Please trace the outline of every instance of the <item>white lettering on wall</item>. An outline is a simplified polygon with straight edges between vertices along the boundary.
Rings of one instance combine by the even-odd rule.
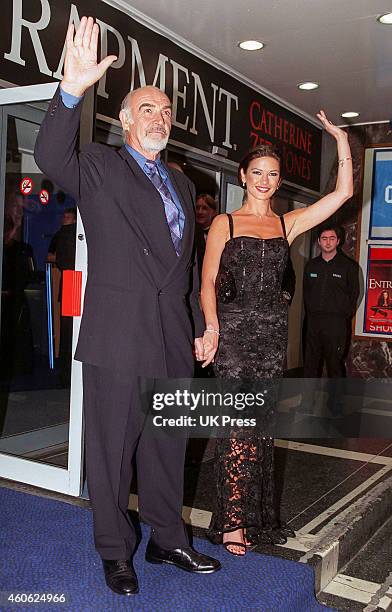
[[[187,116],[185,121],[182,123],[177,120],[178,99],[182,99],[182,106],[184,110],[186,107],[186,95],[187,87],[185,83],[182,92],[179,88],[179,71],[185,74],[186,78],[186,83],[189,84],[189,73],[188,69],[179,64],[173,60],[169,60],[173,67],[173,85],[172,108],[172,125],[173,125],[184,130],[188,130],[189,116]]]
[[[228,91],[220,87],[219,94],[219,101],[221,101],[222,93],[226,98],[226,112],[225,135],[225,139],[222,143],[222,145],[229,148],[233,148],[233,146],[230,142],[231,113],[231,102],[235,100],[235,110],[238,110],[238,96],[233,95]]]
[[[13,5],[12,43],[10,52],[4,54],[4,58],[24,66],[26,62],[21,56],[21,46],[22,28],[25,27],[29,32],[37,60],[40,72],[52,77],[52,72],[48,67],[45,56],[38,33],[38,31],[45,29],[49,24],[51,16],[50,6],[48,0],[41,0],[41,16],[38,22],[30,22],[23,18],[23,0],[14,0]]]
[[[135,87],[135,70],[137,67],[139,78],[140,86],[142,87],[146,85],[146,81],[143,64],[139,47],[137,40],[129,36],[128,37],[131,43],[131,80],[130,91],[133,91]]]
[[[166,63],[169,58],[161,53],[159,56],[156,70],[152,85],[158,87],[163,91],[165,91],[166,83]],[[158,76],[159,78],[159,85],[158,82]]]
[[[146,86],[147,85],[143,63],[138,41],[128,35],[128,39],[131,43],[131,76],[130,91],[135,90],[136,76],[136,67],[138,72],[140,87]],[[166,64],[169,58],[163,54],[159,54],[156,70],[153,81],[151,84],[158,87],[163,91],[165,91],[166,83]],[[159,84],[157,83],[159,78]]]
[[[131,68],[129,91],[133,91],[137,85],[143,86],[150,84],[159,87],[162,91],[166,91],[167,64],[171,64],[173,88],[171,92],[167,92],[172,101],[172,125],[193,134],[198,135],[197,125],[204,121],[211,143],[215,143],[215,137],[224,147],[235,149],[237,145],[230,143],[232,111],[239,109],[238,97],[213,83],[204,83],[198,74],[164,54],[159,53],[152,83],[147,83],[143,60],[138,41],[130,36],[125,39],[117,29],[97,18],[100,27],[101,45],[101,59],[108,54],[108,35],[114,35],[118,47],[117,58],[110,68],[121,69],[130,58]],[[66,44],[62,48],[55,72],[51,72],[47,63],[39,32],[47,28],[51,20],[51,11],[50,0],[34,0],[41,5],[41,17],[35,23],[23,18],[23,0],[13,0],[12,42],[10,51],[4,54],[5,59],[23,66],[28,70],[30,66],[26,66],[26,59],[29,63],[31,57],[21,58],[21,49],[23,28],[27,29],[31,39],[39,70],[43,74],[54,77],[60,81],[63,77]],[[218,102],[225,108],[224,140],[222,141],[223,134],[216,136],[216,106]],[[67,27],[72,23],[76,29],[81,23],[77,5],[71,3]],[[99,81],[97,92],[98,96],[108,99],[110,94],[106,91],[107,73]],[[386,192],[386,201],[392,202],[392,184]],[[192,113],[192,102],[189,97],[189,87],[193,87],[194,96]],[[212,90],[208,102],[205,94]],[[204,117],[198,122],[200,110]],[[191,86],[191,77],[194,81]],[[129,50],[128,40],[131,44]],[[26,4],[31,0],[25,0]]]
[[[215,120],[216,98],[216,93],[218,90],[218,86],[213,83],[211,85],[213,92],[212,118],[211,118],[208,107],[203,87],[199,75],[193,72],[192,73],[195,85],[194,90],[194,100],[193,121],[193,125],[189,131],[197,136],[198,132],[196,128],[198,94],[199,93],[209,134],[211,142],[214,142]]]

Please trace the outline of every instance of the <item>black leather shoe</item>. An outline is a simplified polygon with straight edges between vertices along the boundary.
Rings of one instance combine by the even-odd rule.
[[[138,582],[136,574],[133,567],[132,561],[128,560],[102,560],[105,576],[106,583],[109,588],[116,593],[127,596],[138,593]]]
[[[174,565],[186,571],[194,573],[212,573],[221,569],[221,565],[219,561],[213,558],[195,551],[191,546],[166,550],[159,547],[150,540],[147,546],[145,558],[148,562],[157,564],[166,563]]]

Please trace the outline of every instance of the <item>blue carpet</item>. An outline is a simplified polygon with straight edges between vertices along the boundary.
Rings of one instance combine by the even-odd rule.
[[[0,488],[1,527],[0,544],[0,562],[1,566],[0,587],[3,591],[30,593],[66,593],[67,603],[63,605],[36,604],[32,606],[8,606],[2,601],[1,610],[58,610],[108,612],[119,610],[147,611],[226,612],[248,611],[271,612],[318,612],[329,610],[315,600],[313,570],[306,565],[252,552],[239,559],[232,556],[201,538],[195,541],[196,548],[221,560],[223,567],[218,573],[210,575],[192,575],[170,566],[144,563],[144,554],[148,533],[147,528],[143,527],[143,539],[134,560],[139,579],[140,593],[130,598],[115,595],[105,586],[101,562],[94,549],[92,538],[92,515],[90,511],[79,507],[6,489]]]

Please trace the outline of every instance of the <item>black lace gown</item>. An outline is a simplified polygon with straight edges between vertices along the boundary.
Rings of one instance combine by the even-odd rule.
[[[281,284],[288,257],[288,247],[283,219],[281,217],[283,236],[268,239],[240,236],[233,237],[233,218],[229,214],[230,236],[223,251],[216,283],[217,307],[220,329],[219,344],[214,367],[217,378],[248,380],[269,379],[282,376],[287,352],[288,304],[282,295]],[[279,542],[285,526],[279,522],[274,503],[274,450],[273,439],[258,430],[234,432],[232,439],[217,439],[215,457],[217,487],[215,505],[208,536],[216,541],[221,541],[222,533],[240,528],[247,528],[247,539],[255,543],[265,541]]]

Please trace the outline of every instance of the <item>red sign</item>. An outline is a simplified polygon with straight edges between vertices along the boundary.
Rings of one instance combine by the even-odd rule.
[[[82,277],[82,271],[67,270],[63,270],[62,275],[62,316],[81,316],[81,299]]]
[[[20,185],[20,190],[23,195],[27,195],[31,193],[33,186],[33,182],[31,178],[27,177],[26,177],[21,180]]]
[[[42,205],[46,205],[48,203],[49,199],[49,193],[47,190],[43,189],[44,190],[41,190],[39,194],[39,198],[41,202]]]
[[[311,124],[287,110],[259,97],[258,99],[253,99],[249,107],[250,137],[251,148],[263,145],[273,145],[278,147],[282,155],[282,166],[281,170],[284,178],[293,183],[302,185],[318,191],[320,166],[321,144],[320,131]]]
[[[366,302],[366,315],[364,331],[370,333],[387,335],[392,337],[392,248],[370,246],[369,251]]]

